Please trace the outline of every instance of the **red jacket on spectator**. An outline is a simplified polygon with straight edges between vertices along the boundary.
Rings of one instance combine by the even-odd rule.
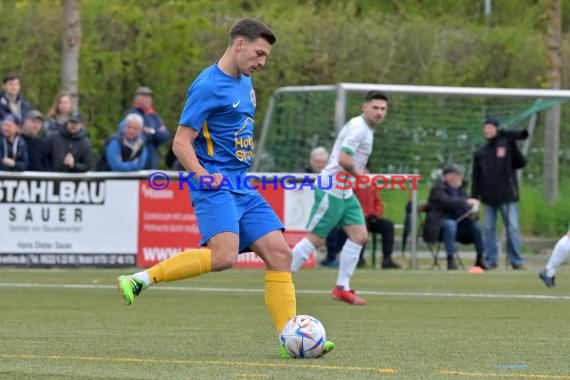
[[[378,193],[378,191],[372,188],[361,188],[357,190],[353,190],[360,203],[362,207],[365,218],[367,218],[370,216],[375,216],[379,218],[383,218],[383,203]]]

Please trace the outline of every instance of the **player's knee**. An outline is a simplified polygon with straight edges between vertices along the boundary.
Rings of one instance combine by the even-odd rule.
[[[236,264],[238,257],[238,252],[212,252],[212,271],[220,271],[232,268]]]
[[[288,247],[282,249],[274,250],[271,255],[271,257],[268,257],[267,267],[271,270],[282,271],[289,271],[291,267],[292,257],[291,251]]]
[[[368,232],[366,230],[355,232],[349,236],[349,239],[355,243],[362,246],[363,245],[367,242],[368,236]]]
[[[359,245],[363,245],[366,244],[366,243],[368,239],[368,234],[366,230],[362,235],[361,237],[360,235]]]

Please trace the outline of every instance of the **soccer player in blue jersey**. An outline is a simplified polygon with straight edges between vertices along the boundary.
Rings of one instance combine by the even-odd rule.
[[[201,245],[208,248],[188,250],[159,263],[145,271],[118,278],[118,286],[122,294],[124,303],[131,304],[143,289],[162,281],[169,282],[197,276],[213,271],[220,271],[231,268],[236,262],[239,253],[249,248],[262,258],[267,267],[265,278],[265,302],[274,322],[275,330],[279,333],[287,322],[296,314],[295,290],[290,271],[292,255],[282,233],[284,227],[269,205],[259,193],[241,183],[247,174],[253,152],[253,127],[256,104],[256,99],[250,75],[264,66],[276,39],[272,31],[257,19],[240,19],[232,27],[229,34],[229,46],[219,61],[202,71],[189,88],[187,99],[173,144],[173,151],[189,173],[197,173],[191,178],[197,180],[195,188],[189,186],[196,217],[202,238]],[[326,342],[323,353],[329,352],[334,346],[332,342]],[[289,357],[281,346],[280,357]],[[212,189],[204,184],[212,182]]]

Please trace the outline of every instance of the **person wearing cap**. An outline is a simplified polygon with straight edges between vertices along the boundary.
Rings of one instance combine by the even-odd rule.
[[[91,143],[85,131],[82,117],[78,112],[71,113],[65,129],[57,132],[48,138],[48,148],[52,170],[58,172],[85,172],[91,170],[93,163],[93,156]]]
[[[40,111],[36,110],[32,110],[27,114],[22,127],[22,137],[26,142],[28,154],[28,171],[49,171],[48,148],[46,140],[40,136],[43,127],[44,117]]]
[[[6,74],[3,79],[3,87],[4,91],[0,92],[0,120],[3,120],[7,114],[11,114],[15,116],[15,120],[20,124],[28,113],[32,108],[28,102],[20,93],[20,84],[19,77],[14,74]]]
[[[436,181],[430,191],[427,207],[427,212],[423,235],[424,240],[428,243],[436,243],[443,240],[447,256],[447,269],[452,270],[458,269],[455,259],[456,249],[456,242],[475,245],[476,253],[476,260],[475,265],[488,270],[488,265],[484,259],[484,246],[482,229],[476,218],[477,214],[469,212],[479,207],[479,200],[472,198],[468,198],[466,191],[467,184],[464,180],[464,170],[459,166],[452,163],[443,167],[443,175],[441,181]]]
[[[165,126],[161,118],[156,112],[153,107],[153,91],[148,87],[143,86],[136,90],[132,108],[127,111],[123,120],[119,125],[119,132],[124,133],[125,121],[126,116],[132,113],[139,114],[144,119],[143,136],[147,150],[147,159],[144,165],[143,169],[159,169],[159,147],[170,138],[170,133]]]
[[[72,112],[72,104],[71,95],[64,91],[60,91],[57,95],[54,101],[47,114],[44,127],[45,132],[48,137],[50,136],[58,131],[65,129],[65,125],[69,119],[69,117]]]
[[[0,170],[5,171],[23,171],[27,170],[28,164],[28,156],[27,147],[24,139],[19,136],[19,127],[16,118],[11,114],[7,114],[2,121],[0,140]]]
[[[125,120],[125,127],[123,133],[117,133],[108,140],[97,166],[97,171],[107,171],[122,172],[142,170],[147,158],[147,150],[144,141],[142,137],[143,119],[140,115],[133,113],[128,115]]]
[[[520,252],[519,211],[519,191],[516,171],[526,166],[526,159],[518,148],[515,139],[500,131],[500,123],[497,119],[489,118],[483,124],[483,132],[486,142],[474,152],[471,194],[473,198],[480,199],[483,205],[485,217],[484,224],[486,260],[492,268],[496,268],[498,261],[498,254],[496,234],[497,212],[501,214],[507,235],[507,249],[508,259],[513,269],[524,269],[524,261]]]

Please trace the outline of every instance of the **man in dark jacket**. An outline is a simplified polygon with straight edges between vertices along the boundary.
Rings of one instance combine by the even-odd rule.
[[[143,169],[159,169],[159,147],[169,139],[170,133],[165,126],[161,118],[156,112],[152,106],[153,102],[153,91],[147,87],[141,87],[136,90],[132,108],[126,112],[125,117],[129,114],[134,113],[138,114],[143,117],[144,122],[143,133],[143,138],[145,139],[148,156]],[[124,133],[124,119],[119,126],[120,133]]]
[[[19,134],[19,128],[15,117],[11,114],[7,114],[2,121],[0,137],[0,171],[23,171],[27,170],[28,164],[28,156],[26,144],[24,140]]]
[[[23,97],[20,93],[20,82],[18,77],[14,74],[8,74],[3,79],[3,85],[4,91],[0,93],[0,120],[3,120],[7,114],[11,114],[15,117],[19,124],[21,124],[27,114],[32,108],[28,102]]]
[[[481,226],[476,219],[476,211],[480,202],[476,199],[468,198],[466,194],[463,169],[456,165],[452,164],[446,166],[443,170],[443,180],[435,183],[430,192],[427,209],[427,214],[423,234],[424,240],[429,243],[436,243],[443,240],[447,255],[447,267],[451,270],[459,269],[455,262],[456,242],[467,244],[474,243],[477,256],[475,265],[488,270],[488,266],[484,260],[484,246]]]
[[[37,110],[32,110],[27,115],[22,128],[22,136],[26,143],[27,147],[29,164],[27,170],[30,171],[49,171],[48,150],[48,146],[46,141],[40,134],[43,126],[44,118],[41,112]]]
[[[495,119],[487,119],[482,127],[487,142],[475,151],[474,158],[472,180],[472,197],[482,200],[485,216],[485,246],[486,258],[490,266],[494,268],[497,266],[498,258],[496,233],[497,211],[501,213],[507,235],[508,245],[507,249],[509,261],[514,269],[524,269],[524,262],[520,252],[519,213],[518,203],[519,199],[519,193],[516,170],[522,168],[526,165],[526,160],[518,148],[514,138],[499,130],[500,123]]]
[[[78,113],[72,113],[67,124],[65,129],[56,133],[49,137],[48,141],[50,156],[51,167],[53,171],[60,172],[85,172],[91,170],[93,163],[93,155],[90,141],[85,132],[81,115]]]

